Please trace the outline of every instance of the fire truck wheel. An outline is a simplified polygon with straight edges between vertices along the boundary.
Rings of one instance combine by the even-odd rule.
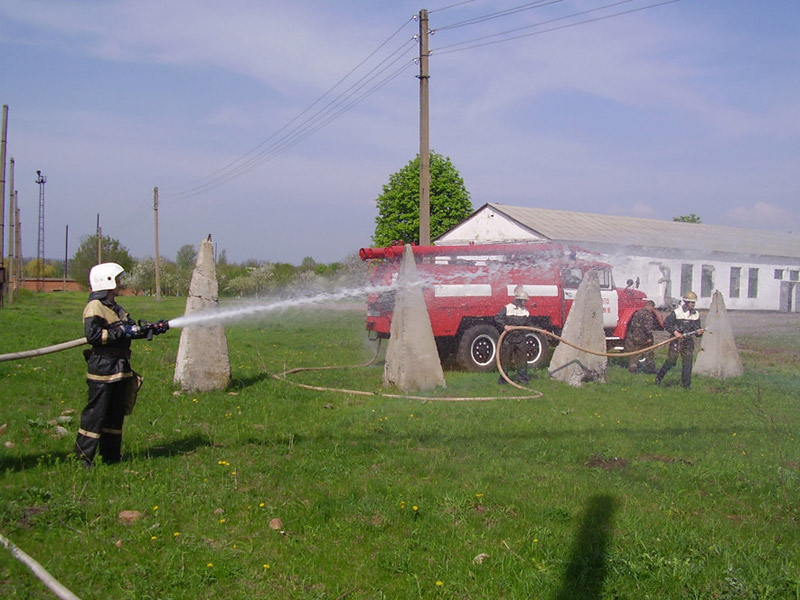
[[[494,370],[499,334],[496,328],[490,325],[478,325],[470,328],[463,333],[459,342],[457,354],[457,361],[460,366],[468,371],[483,372]]]
[[[549,344],[546,336],[529,330],[526,334],[526,347],[528,367],[537,369],[543,366],[547,358],[549,348]]]

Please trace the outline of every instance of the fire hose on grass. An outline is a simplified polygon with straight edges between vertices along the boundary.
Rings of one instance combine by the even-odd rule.
[[[666,345],[683,337],[689,337],[697,335],[696,331],[685,334],[681,337],[675,336],[646,348],[634,351],[624,352],[599,352],[581,347],[547,330],[530,326],[512,326],[502,332],[497,343],[497,349],[501,347],[507,333],[517,330],[532,331],[537,333],[546,335],[558,341],[586,353],[598,356],[625,358],[642,354],[649,352]],[[496,364],[499,372],[506,382],[519,389],[526,390],[530,389],[518,384],[509,378],[501,363],[499,350],[496,354]]]

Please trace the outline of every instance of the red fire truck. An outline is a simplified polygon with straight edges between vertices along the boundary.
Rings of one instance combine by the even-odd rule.
[[[531,298],[528,304],[534,326],[560,335],[583,275],[595,269],[599,277],[603,307],[603,322],[609,347],[622,347],[630,319],[634,312],[644,306],[647,297],[640,290],[615,288],[611,266],[596,260],[586,251],[551,243],[527,243],[523,244],[481,244],[457,246],[412,246],[434,335],[442,360],[454,356],[459,367],[473,371],[488,371],[494,369],[499,331],[493,318],[502,307],[512,301],[515,287],[522,285]],[[397,282],[404,246],[398,245],[382,248],[362,248],[359,252],[360,259],[370,262],[370,284],[387,289],[369,294],[366,327],[371,336],[388,339],[394,305],[393,285]],[[528,331],[527,338],[528,363],[532,368],[543,366],[547,360],[551,337]]]

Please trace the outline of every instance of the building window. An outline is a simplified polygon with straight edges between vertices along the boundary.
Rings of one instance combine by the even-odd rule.
[[[748,289],[747,298],[758,298],[758,282],[759,268],[749,268],[748,275]]]
[[[729,298],[740,298],[741,267],[731,267],[730,272],[730,279]]]
[[[701,297],[710,297],[714,288],[714,267],[710,265],[702,265],[701,274]]]
[[[775,269],[774,272],[774,279],[778,280],[782,280],[783,278],[783,269]]]
[[[731,267],[730,271],[730,275],[729,298],[740,298],[741,274],[741,267]]]
[[[800,271],[796,270],[790,270],[789,273],[789,277],[790,281],[798,281],[799,279]]]
[[[680,291],[682,297],[689,291],[692,290],[693,274],[693,264],[681,264],[681,287]]]

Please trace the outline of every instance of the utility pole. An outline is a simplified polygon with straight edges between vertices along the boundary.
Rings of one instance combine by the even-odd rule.
[[[98,212],[97,217],[96,226],[97,248],[97,264],[102,263],[102,229],[100,223],[100,215]]]
[[[2,133],[0,137],[0,241],[0,307],[3,306],[4,301],[7,271],[5,267],[4,253],[5,217],[5,188],[6,166],[7,133],[8,111],[8,105],[3,105],[2,124]]]
[[[158,189],[157,185],[154,189],[154,209],[155,231],[155,257],[154,261],[155,275],[155,296],[157,301],[161,301],[160,274],[159,236],[158,227]]]
[[[15,268],[16,264],[15,255],[15,186],[14,178],[15,162],[13,157],[9,158],[9,200],[8,223],[9,230],[8,251],[8,259],[5,272],[6,276],[7,295],[9,303],[13,303],[15,276]]]
[[[64,261],[62,283],[62,287],[63,291],[66,291],[66,281],[68,274],[68,269],[69,235],[69,226],[67,223],[65,234],[65,256]]]
[[[419,15],[419,22],[420,52],[419,56],[420,72],[419,76],[420,84],[420,154],[419,207],[419,245],[430,245],[430,153],[429,130],[429,54],[428,43],[429,39],[428,20],[428,9],[421,9]]]
[[[38,240],[37,263],[37,289],[40,293],[44,291],[44,271],[45,249],[45,191],[46,177],[42,175],[41,171],[37,169],[37,178],[36,182],[39,186],[39,225]]]
[[[20,212],[18,200],[18,194],[15,190],[14,195],[14,203],[15,217],[16,237],[15,241],[16,251],[15,253],[16,257],[15,274],[16,272],[16,285],[17,289],[21,286],[24,279],[22,247]]]

